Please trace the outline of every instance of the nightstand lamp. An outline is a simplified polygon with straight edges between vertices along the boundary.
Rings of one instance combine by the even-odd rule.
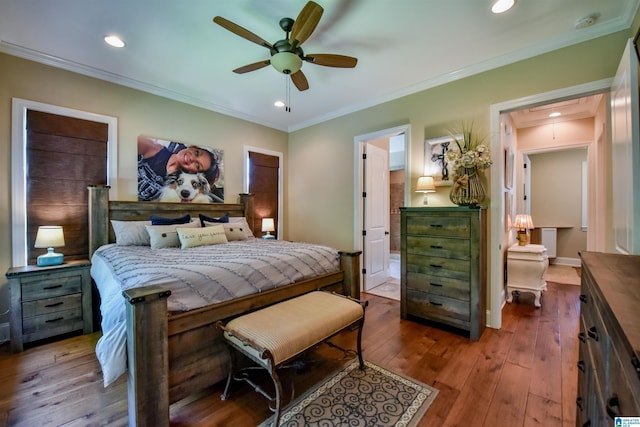
[[[261,238],[269,240],[277,238],[275,236],[270,233],[275,230],[274,223],[274,219],[272,218],[263,218],[262,221],[262,231],[267,233]]]
[[[65,245],[63,230],[62,226],[39,226],[34,247],[37,248],[48,248],[47,253],[37,257],[37,266],[50,266],[59,265],[64,262],[64,255],[54,252],[54,248],[59,247],[64,247]]]
[[[436,190],[434,182],[433,177],[429,176],[420,176],[418,180],[416,187],[416,192],[420,192],[424,193],[424,198],[423,203],[426,207],[428,204],[427,194],[431,192],[436,192]]]
[[[517,229],[517,238],[519,246],[524,246],[530,244],[530,234],[529,230],[535,228],[530,215],[526,214],[517,214],[514,223],[512,227]]]

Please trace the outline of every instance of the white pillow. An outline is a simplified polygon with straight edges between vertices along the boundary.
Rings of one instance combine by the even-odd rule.
[[[150,225],[145,226],[150,239],[150,244],[153,249],[156,249],[180,246],[180,242],[176,228],[200,228],[200,220],[192,220],[191,222],[186,224],[164,225],[158,225],[156,226]]]
[[[126,246],[150,246],[150,240],[149,235],[145,227],[151,225],[151,221],[127,221],[111,220],[112,227],[116,238],[116,244]]]
[[[212,245],[224,243],[227,243],[227,239],[225,235],[225,231],[222,224],[217,224],[219,225],[196,229],[192,228],[184,228],[178,227],[176,229],[182,249],[207,245]]]
[[[240,225],[244,228],[247,239],[251,239],[256,237],[253,234],[252,230],[247,221],[245,217],[230,217],[229,219],[229,223],[227,224],[233,224]]]

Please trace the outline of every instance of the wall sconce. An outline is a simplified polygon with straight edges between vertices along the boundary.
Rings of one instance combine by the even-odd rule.
[[[262,221],[262,231],[267,233],[261,238],[266,239],[273,239],[277,238],[274,235],[270,234],[273,231],[275,231],[274,220],[273,218],[263,218]]]
[[[518,229],[517,234],[518,246],[524,246],[530,244],[530,237],[529,230],[535,228],[530,215],[526,214],[517,214],[514,223],[512,227]]]
[[[429,176],[423,176],[418,178],[418,180],[415,191],[424,193],[424,198],[423,203],[426,207],[428,204],[427,194],[431,192],[436,192],[436,190],[433,177]]]
[[[48,248],[47,253],[37,257],[37,266],[50,266],[62,264],[64,262],[64,258],[63,254],[55,253],[54,250],[55,247],[64,247],[65,245],[63,230],[62,226],[39,226],[34,246],[36,248]]]

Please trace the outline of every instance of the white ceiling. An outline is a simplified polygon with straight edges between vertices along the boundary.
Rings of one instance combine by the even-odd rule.
[[[339,69],[304,63],[303,70],[309,82],[310,90],[300,92],[291,84],[291,113],[274,107],[273,101],[285,98],[286,78],[271,67],[240,75],[232,72],[235,68],[269,58],[269,51],[234,34],[213,23],[212,18],[218,14],[240,25],[272,43],[285,36],[277,23],[283,17],[295,18],[307,0],[200,0],[178,1],[154,0],[0,0],[0,51],[103,79],[286,131],[291,131],[479,72],[630,27],[640,0],[519,0],[513,9],[501,15],[490,13],[490,0],[315,0],[326,9],[317,28],[303,46],[305,53],[332,53],[358,57],[356,69]],[[106,34],[118,34],[128,43],[124,49],[109,48],[102,40]],[[579,19],[594,13],[599,15],[594,25],[579,29],[574,28]]]

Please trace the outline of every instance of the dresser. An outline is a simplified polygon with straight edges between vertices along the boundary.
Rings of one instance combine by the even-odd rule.
[[[580,330],[579,334],[578,387],[576,426],[613,426],[615,417],[640,417],[640,256],[584,252],[580,254],[582,261],[582,272],[580,302]]]
[[[403,319],[416,318],[468,332],[469,337],[475,340],[479,339],[485,327],[486,295],[486,208],[454,207],[401,207],[401,315]]]
[[[93,328],[90,265],[88,260],[66,262],[56,266],[40,267],[33,265],[10,268],[6,274],[10,288],[11,302],[10,331],[12,352],[23,351],[23,344],[79,330],[85,333],[91,333]]]

